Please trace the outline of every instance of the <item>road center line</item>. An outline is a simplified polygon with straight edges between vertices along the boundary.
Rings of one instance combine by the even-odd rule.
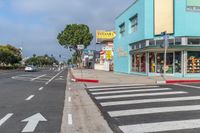
[[[45,83],[47,85],[48,84],[60,74],[64,71],[63,70],[58,73],[48,81]]]
[[[10,113],[8,114],[0,120],[0,126],[8,120],[13,114],[14,113]]]
[[[70,86],[69,89],[70,90],[71,90]]]
[[[72,125],[72,114],[68,114],[68,125]]]
[[[41,75],[35,78],[31,79],[31,81],[33,81],[45,76],[47,75],[45,74],[43,75]]]
[[[28,101],[31,100],[34,96],[35,95],[30,95],[29,97],[24,100]]]
[[[40,87],[38,90],[40,91],[43,90],[44,87]]]

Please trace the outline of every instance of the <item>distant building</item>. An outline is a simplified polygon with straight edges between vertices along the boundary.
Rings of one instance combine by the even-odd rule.
[[[98,63],[98,61],[100,57],[99,53],[101,52],[93,50],[84,49],[83,52],[82,56],[83,64],[84,68],[89,69],[94,69],[94,66],[97,61]]]
[[[102,48],[100,52],[100,63],[96,63],[95,65],[95,69],[107,71],[113,71],[114,64],[113,57],[114,51],[113,53],[114,48],[113,44],[113,40],[116,35],[117,34],[113,31],[98,30],[97,32],[96,30],[96,40],[97,44],[102,45]]]
[[[200,3],[196,0],[134,0],[133,4],[116,18],[115,22],[115,26],[116,36],[114,42],[114,71],[122,73],[136,74],[152,76],[160,75],[163,73],[164,57],[164,48],[160,47],[164,44],[164,39],[161,33],[166,32],[169,36],[168,38],[169,42],[169,46],[167,50],[167,57],[166,61],[167,67],[167,74],[170,75],[180,77],[191,77],[200,76]]]

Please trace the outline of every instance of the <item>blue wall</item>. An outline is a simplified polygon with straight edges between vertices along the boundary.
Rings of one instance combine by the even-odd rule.
[[[139,41],[146,39],[151,39],[155,37],[154,34],[154,0],[139,0],[134,4],[132,5],[126,10],[118,17],[116,18],[115,23],[115,28],[117,35],[114,41],[114,71],[117,72],[130,73],[131,65],[131,56],[130,58],[129,52],[131,49],[130,44]],[[174,0],[174,32],[174,36],[200,36],[200,12],[190,12],[186,10],[186,0]],[[138,14],[138,29],[136,32],[130,33],[130,23],[129,19],[136,14]],[[120,37],[119,30],[119,26],[123,23],[125,23],[125,28],[126,26],[124,37]],[[119,48],[123,49],[127,54],[128,52],[128,56],[120,57],[117,54],[117,49]]]
[[[187,11],[186,8],[186,0],[175,0],[175,36],[200,36],[200,12],[195,12]]]
[[[114,41],[114,53],[115,51],[114,58],[114,68],[115,72],[119,72],[128,73],[130,68],[130,63],[131,58],[129,54],[130,49],[131,49],[129,44],[133,42],[136,42],[144,39],[144,3],[145,5],[144,0],[138,0],[135,4],[131,6],[120,16],[116,19],[115,24],[115,29],[117,33],[117,35]],[[130,23],[129,19],[135,15],[137,14],[138,16],[138,28],[137,32],[130,32]],[[120,37],[119,30],[119,25],[120,25],[125,22],[125,35],[122,37]],[[124,50],[128,55],[127,56],[119,57],[116,51],[117,51],[118,48],[120,48]]]

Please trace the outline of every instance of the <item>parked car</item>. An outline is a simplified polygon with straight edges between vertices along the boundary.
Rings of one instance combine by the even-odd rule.
[[[36,72],[37,70],[36,66],[30,65],[29,65],[25,67],[25,72]]]

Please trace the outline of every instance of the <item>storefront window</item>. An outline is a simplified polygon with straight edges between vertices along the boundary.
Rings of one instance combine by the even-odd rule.
[[[132,55],[132,71],[137,72],[146,72],[146,54],[144,53],[142,54],[138,54]]]
[[[157,58],[156,56],[157,62],[157,68],[156,66],[157,73],[163,73],[164,71],[163,72],[164,60],[164,53],[157,53]],[[173,53],[167,53],[166,60],[166,64],[168,67],[168,71],[167,69],[166,73],[170,73],[168,74],[173,73]]]
[[[149,53],[149,72],[150,72],[154,73],[155,71],[155,54],[153,53]]]
[[[189,73],[200,73],[200,52],[194,51],[190,51],[188,52],[188,56],[187,71]]]
[[[135,70],[136,72],[140,72],[140,55],[138,54],[134,56],[136,56],[136,60],[135,64],[136,62],[135,67],[136,65]]]
[[[168,67],[168,69],[166,73],[168,73],[172,74],[173,72],[173,53],[167,53],[166,64]]]
[[[155,72],[159,73],[163,73],[163,68],[162,70],[164,63],[164,54],[162,53],[157,53],[157,58],[156,56],[157,64],[156,69],[157,71]]]
[[[144,52],[141,57],[141,72],[146,72],[146,54]]]
[[[175,52],[175,72],[177,73],[181,73],[181,52]]]
[[[132,55],[132,71],[135,71],[135,55]]]

